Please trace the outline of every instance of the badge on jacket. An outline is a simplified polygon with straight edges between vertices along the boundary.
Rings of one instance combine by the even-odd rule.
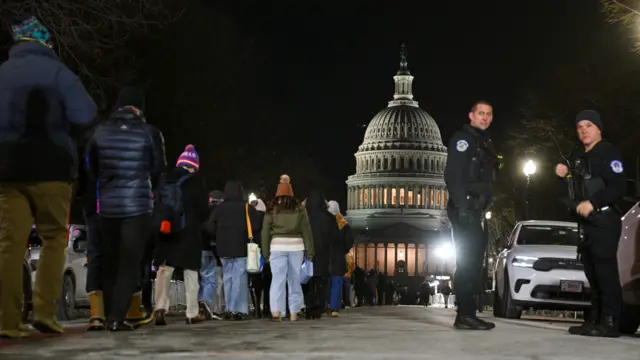
[[[463,152],[467,150],[469,146],[469,144],[464,140],[459,140],[456,145],[456,147],[459,152]]]
[[[617,160],[613,160],[612,162],[611,160],[610,166],[614,173],[615,173],[619,174],[623,172],[623,166],[621,161]]]

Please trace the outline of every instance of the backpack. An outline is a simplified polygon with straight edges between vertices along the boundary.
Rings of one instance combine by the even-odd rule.
[[[172,234],[178,233],[184,229],[186,225],[186,214],[183,205],[183,201],[181,185],[195,174],[192,173],[188,173],[176,180],[167,180],[164,174],[156,193],[156,205],[157,209],[161,215],[161,220],[170,222],[171,227],[170,232]]]

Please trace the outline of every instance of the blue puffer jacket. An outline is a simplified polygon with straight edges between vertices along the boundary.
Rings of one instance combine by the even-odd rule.
[[[71,134],[74,125],[79,131],[91,124],[96,114],[96,106],[78,78],[61,62],[52,49],[38,42],[20,42],[12,47],[9,53],[9,60],[0,65],[0,182],[49,181],[74,181],[78,172],[78,151],[76,143]]]
[[[87,145],[86,154],[86,163],[89,180],[97,185],[97,197],[99,201],[99,212],[101,216],[112,218],[121,218],[153,213],[153,191],[160,175],[166,167],[166,161],[163,136],[159,130],[153,126],[148,124],[131,110],[123,109],[117,111],[110,119],[97,126]]]

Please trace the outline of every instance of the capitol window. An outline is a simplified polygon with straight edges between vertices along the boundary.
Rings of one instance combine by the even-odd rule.
[[[388,205],[387,202],[387,190],[386,186],[383,190],[383,205]]]
[[[401,188],[400,191],[400,205],[405,205],[405,192],[404,188]]]
[[[408,205],[413,205],[413,192],[414,191],[410,190],[408,192]]]
[[[392,190],[392,196],[391,205],[395,205],[397,204],[396,199],[397,196],[396,191],[397,191],[394,187]]]
[[[418,193],[417,196],[417,204],[418,206],[422,206],[422,194]]]

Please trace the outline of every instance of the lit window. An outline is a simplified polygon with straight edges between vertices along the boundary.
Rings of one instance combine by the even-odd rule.
[[[410,190],[408,192],[408,205],[413,205],[413,192],[414,191]]]

